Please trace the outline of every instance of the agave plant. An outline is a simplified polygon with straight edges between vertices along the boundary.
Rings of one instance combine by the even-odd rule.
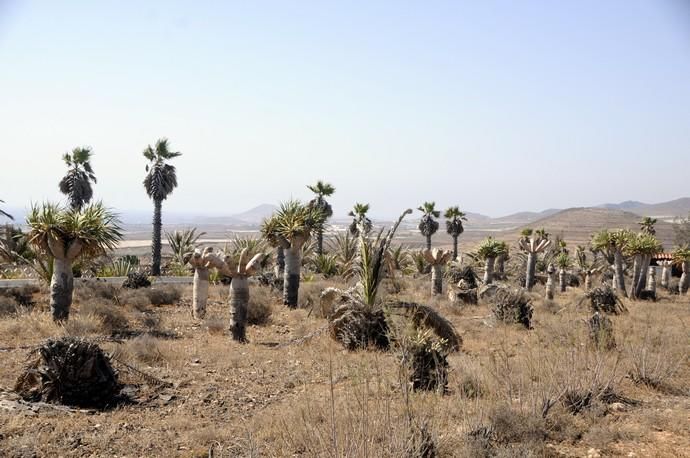
[[[480,245],[477,251],[477,256],[485,262],[485,271],[483,279],[484,284],[491,284],[493,281],[493,275],[496,258],[504,253],[505,244],[496,240],[492,237],[487,237]]]
[[[630,293],[631,298],[637,299],[645,287],[647,282],[647,274],[653,255],[661,252],[663,248],[661,244],[654,235],[646,232],[637,235],[631,236],[626,246],[626,254],[633,256],[633,275]]]
[[[60,192],[66,195],[72,209],[79,210],[92,199],[93,193],[91,182],[96,183],[96,177],[90,163],[92,152],[91,148],[87,147],[76,148],[70,153],[66,153],[63,157],[64,162],[68,167],[68,172],[62,179],[59,184]]]
[[[438,231],[439,225],[435,218],[439,218],[441,213],[435,209],[435,202],[424,202],[418,209],[422,214],[418,228],[426,240],[426,249],[431,249],[431,237]]]
[[[177,186],[177,181],[176,170],[174,166],[167,163],[168,160],[181,156],[181,152],[176,152],[170,151],[167,139],[163,138],[156,142],[155,148],[150,145],[144,150],[143,155],[149,162],[146,166],[146,170],[147,174],[143,182],[147,195],[153,200],[154,206],[152,244],[152,263],[151,274],[154,276],[159,276],[161,272],[161,257],[162,203],[173,191]]]
[[[193,252],[199,239],[207,233],[201,232],[197,233],[197,228],[190,228],[182,230],[176,230],[172,232],[164,232],[170,248],[173,253],[173,261],[181,265],[185,265],[185,255],[188,253]]]
[[[444,217],[446,221],[446,227],[447,233],[453,238],[453,260],[457,260],[458,256],[458,238],[464,231],[463,221],[467,221],[466,214],[460,210],[458,206],[454,206],[447,209],[444,214]]]
[[[69,315],[73,291],[73,280],[72,265],[77,258],[91,258],[103,255],[108,251],[114,249],[123,237],[117,216],[100,202],[86,206],[78,211],[74,209],[66,209],[54,204],[47,203],[39,207],[33,206],[27,218],[27,224],[30,228],[28,242],[46,257],[53,259],[50,306],[54,320],[66,320]]]
[[[298,201],[292,200],[281,204],[280,209],[270,218],[264,221],[261,228],[262,236],[274,247],[283,247],[285,254],[285,265],[283,299],[284,304],[291,308],[296,308],[298,304],[298,296],[301,268],[301,251],[304,244],[309,241],[313,231],[323,220],[323,216],[318,209],[303,204]]]
[[[315,185],[309,185],[306,187],[316,195],[316,197],[310,201],[308,205],[318,210],[323,216],[322,222],[313,229],[316,234],[316,253],[319,255],[323,254],[323,234],[325,221],[333,215],[332,207],[325,199],[325,197],[329,197],[335,192],[335,188],[331,184],[318,180]]]
[[[673,253],[674,258],[674,262],[680,264],[682,268],[682,273],[681,278],[679,284],[679,290],[680,294],[686,294],[690,286],[690,245],[685,245],[676,249]]]
[[[370,208],[369,204],[365,204],[355,203],[353,210],[347,214],[353,218],[353,220],[349,227],[349,233],[356,237],[363,235],[368,235],[372,228],[372,221],[368,218],[367,214]]]
[[[624,263],[624,252],[628,244],[635,234],[629,230],[623,229],[612,231],[604,229],[594,235],[591,242],[592,250],[596,252],[601,252],[607,255],[612,255],[614,268],[614,277],[613,288],[622,294],[627,297],[627,293],[625,288]]]
[[[328,278],[337,275],[339,270],[337,260],[337,255],[328,253],[330,254],[317,254],[309,259],[309,264],[311,268],[314,272],[322,274],[326,278]]]
[[[349,232],[336,234],[330,241],[329,249],[335,256],[336,261],[338,264],[338,274],[347,280],[354,275],[354,264],[358,251],[358,247],[355,238],[351,236]]]
[[[399,271],[404,275],[411,273],[413,261],[412,261],[409,250],[401,244],[398,244],[397,246],[389,248],[388,256],[387,258],[389,262],[389,271],[392,276],[394,272]]]

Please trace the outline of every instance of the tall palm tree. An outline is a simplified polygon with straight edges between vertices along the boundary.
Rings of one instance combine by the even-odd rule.
[[[368,218],[367,214],[370,208],[370,204],[365,204],[355,203],[353,210],[347,214],[353,218],[353,220],[349,227],[350,233],[357,238],[360,234],[366,236],[372,229],[372,221]]]
[[[5,217],[11,220],[14,220],[13,216],[10,214],[6,212],[1,209],[0,210],[0,215]],[[0,200],[0,203],[6,203],[2,200]]]
[[[652,235],[652,236],[656,234],[655,225],[657,222],[656,218],[649,217],[645,217],[638,223],[641,229],[644,234]]]
[[[100,201],[77,210],[72,208],[66,209],[54,204],[46,203],[41,207],[33,206],[27,218],[27,223],[30,228],[27,238],[30,244],[44,256],[51,258],[54,266],[52,275],[50,304],[53,319],[57,321],[66,320],[69,315],[73,291],[73,281],[72,264],[78,258],[90,258],[100,256],[115,248],[122,237],[121,229],[116,215],[104,206]]]
[[[625,287],[624,264],[624,252],[629,242],[634,236],[631,230],[623,229],[612,231],[604,229],[594,235],[591,242],[592,250],[596,252],[600,252],[613,255],[614,275],[613,287],[627,298],[627,292]]]
[[[495,262],[496,258],[502,254],[505,246],[505,244],[496,240],[492,237],[487,237],[480,245],[477,251],[477,254],[479,258],[485,261],[485,271],[483,279],[484,284],[491,284],[493,281],[493,275]]]
[[[435,202],[425,202],[417,209],[423,213],[418,227],[420,231],[426,238],[426,248],[430,250],[431,248],[431,236],[436,233],[439,227],[439,224],[435,218],[439,218],[441,213],[435,209]]]
[[[682,273],[681,278],[679,284],[679,290],[680,294],[686,294],[690,286],[690,245],[685,245],[678,248],[674,251],[674,261],[682,266]]]
[[[79,147],[72,150],[72,152],[64,154],[63,159],[68,168],[68,172],[62,179],[59,184],[60,192],[66,195],[71,207],[76,210],[80,209],[92,199],[93,193],[91,182],[96,183],[97,181],[93,170],[90,163],[90,160],[93,154],[90,147]]]
[[[520,249],[527,253],[527,261],[525,287],[530,292],[535,282],[536,263],[538,255],[546,250],[552,243],[548,238],[549,234],[543,229],[533,231],[530,227],[521,231],[521,237],[518,242]]]
[[[335,188],[331,184],[318,180],[315,185],[308,185],[307,188],[311,191],[316,194],[316,197],[309,202],[309,205],[318,209],[324,217],[324,222],[333,215],[332,207],[325,199],[325,197],[329,197],[335,192]],[[323,254],[323,236],[324,226],[323,224],[315,228],[317,240],[316,254],[319,255]]]
[[[454,206],[447,209],[444,214],[444,218],[446,219],[446,228],[447,232],[453,239],[453,260],[457,260],[458,254],[458,237],[464,232],[463,221],[467,221],[466,214],[460,210],[458,206]]]
[[[144,150],[143,155],[150,162],[146,166],[146,170],[147,174],[143,183],[147,193],[154,203],[153,227],[152,242],[152,263],[151,274],[155,276],[159,276],[161,272],[161,242],[162,220],[161,212],[163,200],[167,198],[177,186],[176,168],[165,161],[181,156],[182,153],[169,151],[168,139],[162,138],[157,141],[154,149],[150,145]]]
[[[315,227],[322,223],[323,217],[319,210],[308,205],[304,205],[298,201],[292,200],[281,204],[279,210],[262,223],[261,231],[263,236],[274,247],[280,246],[284,249],[285,257],[285,266],[283,288],[283,303],[291,308],[296,308],[298,304],[298,296],[301,268],[301,248],[309,239]]]
[[[652,235],[647,232],[643,232],[630,238],[626,247],[626,254],[633,256],[633,276],[630,291],[630,297],[637,299],[645,287],[647,282],[647,275],[652,257],[663,250],[662,244]]]

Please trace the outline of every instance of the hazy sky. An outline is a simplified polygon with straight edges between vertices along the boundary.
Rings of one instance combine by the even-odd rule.
[[[90,145],[95,151],[96,197],[121,210],[151,209],[142,185],[145,162],[141,150],[164,135],[183,156],[175,160],[180,185],[164,205],[164,210],[212,214],[229,214],[292,197],[309,198],[305,185],[322,177],[338,189],[332,200],[337,215],[344,215],[355,201],[371,202],[373,216],[388,216],[427,200],[495,216],[522,210],[588,205],[629,199],[655,202],[690,195],[690,3],[683,0],[559,1],[292,1],[196,2],[0,1],[0,197],[11,207],[24,207],[32,200],[59,199],[57,184],[65,169],[60,156],[78,145]]]

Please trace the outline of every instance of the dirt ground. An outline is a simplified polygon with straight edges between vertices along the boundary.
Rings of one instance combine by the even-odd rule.
[[[411,392],[398,347],[388,351],[347,351],[330,338],[316,305],[319,291],[335,282],[327,280],[306,281],[300,290],[303,309],[289,310],[280,305],[278,293],[254,284],[252,301],[273,311],[266,323],[248,328],[249,344],[238,344],[228,337],[227,287],[213,286],[207,320],[195,323],[190,314],[190,287],[175,304],[154,306],[134,295],[118,297],[118,304],[92,291],[77,292],[70,321],[65,326],[53,324],[48,314],[46,292],[36,294],[36,306],[0,317],[0,455],[10,457],[104,456],[113,457],[172,456],[194,457],[275,456],[424,456],[418,444],[430,442],[439,456],[669,457],[690,456],[690,368],[688,364],[690,297],[664,296],[656,303],[625,301],[629,313],[612,317],[617,345],[613,350],[597,350],[590,345],[586,320],[591,314],[576,288],[550,302],[542,301],[539,288],[534,293],[533,329],[496,322],[487,305],[457,306],[444,297],[431,299],[428,277],[401,281],[401,290],[388,296],[430,304],[451,321],[463,340],[462,350],[448,356],[450,370],[447,394]],[[130,401],[102,411],[56,408],[46,405],[24,405],[11,390],[31,348],[48,337],[74,335],[92,338],[124,336],[120,342],[104,341],[99,344],[116,358],[114,362]],[[574,415],[565,401],[571,393],[601,392],[605,386],[617,395],[615,402],[594,400]],[[124,363],[151,376],[145,378]]]

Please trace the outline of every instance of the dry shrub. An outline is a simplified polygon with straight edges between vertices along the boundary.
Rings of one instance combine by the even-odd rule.
[[[364,349],[370,346],[384,350],[388,349],[390,343],[388,335],[389,328],[384,312],[381,308],[371,307],[355,302],[351,302],[340,306],[331,315],[329,323],[331,336],[349,350]]]
[[[151,304],[149,297],[145,290],[141,289],[137,290],[123,290],[120,296],[120,305],[130,307],[140,311],[144,311],[148,309]]]
[[[223,321],[217,318],[207,318],[204,323],[204,327],[210,335],[220,335],[224,334],[226,329],[228,325]]]
[[[678,354],[669,347],[659,343],[655,344],[648,335],[642,343],[629,345],[627,352],[627,356],[631,362],[631,366],[628,372],[629,377],[634,383],[644,385],[662,391],[673,391],[670,384],[686,362],[689,357],[684,353]]]
[[[33,401],[53,402],[84,407],[102,407],[113,400],[118,385],[117,374],[110,364],[110,360],[96,344],[78,338],[67,337],[48,341],[30,353],[30,362],[20,375],[15,385],[15,391],[26,400]]]
[[[91,279],[82,279],[75,281],[74,298],[79,302],[95,299],[106,299],[112,301],[116,301],[119,293],[119,288],[113,285],[107,283],[101,280]]]
[[[251,290],[247,313],[247,322],[251,325],[262,325],[268,323],[273,312],[272,305],[274,297],[270,289],[266,287],[258,287]]]
[[[143,334],[127,342],[124,346],[123,352],[128,355],[133,359],[148,364],[153,364],[161,362],[166,359],[160,349],[159,340],[147,334]]]
[[[303,282],[300,284],[299,295],[299,303],[301,308],[310,310],[314,310],[319,308],[321,292],[323,291],[325,283],[320,281],[311,281],[309,282]]]
[[[438,441],[432,432],[427,422],[425,422],[419,425],[413,423],[411,427],[406,447],[406,456],[418,458],[435,458],[439,456],[439,453],[437,443]]]
[[[65,335],[78,337],[81,336],[86,336],[99,334],[102,332],[103,322],[98,316],[90,314],[75,314],[66,322],[62,326]]]
[[[3,317],[15,314],[17,312],[19,304],[13,298],[4,296],[0,296],[0,317]]]
[[[127,317],[119,307],[114,305],[105,303],[93,299],[85,302],[80,305],[80,314],[96,316],[101,322],[102,326],[101,328],[104,333],[114,333],[128,329],[129,325]]]
[[[448,370],[447,354],[442,342],[431,340],[431,331],[418,332],[409,339],[403,339],[401,361],[408,374],[408,380],[412,385],[413,391],[435,391],[443,393],[447,392]]]
[[[486,393],[486,389],[481,379],[475,374],[464,374],[461,379],[458,385],[458,393],[462,398],[473,399],[484,397]]]
[[[531,323],[533,312],[533,308],[531,304],[531,299],[522,288],[512,288],[504,287],[496,290],[491,300],[491,310],[499,321],[511,324],[520,324],[531,330]]]
[[[136,289],[149,287],[151,286],[151,282],[145,274],[141,272],[132,272],[127,275],[127,279],[123,282],[122,287],[126,289]]]
[[[627,310],[613,289],[608,286],[594,288],[585,293],[585,298],[590,300],[590,306],[593,312],[598,312],[612,314],[619,314],[627,311]]]
[[[616,344],[613,332],[613,322],[607,317],[596,312],[588,321],[590,339],[596,348],[605,350],[609,350],[615,348]]]
[[[162,286],[163,285],[144,290],[145,291],[149,299],[150,304],[155,306],[166,305],[172,305],[176,303],[180,300],[182,295],[179,287],[170,285]]]
[[[32,285],[25,285],[25,286],[13,288],[0,289],[0,299],[5,298],[11,298],[19,306],[31,308],[35,303],[33,299],[34,294],[39,292],[39,287]]]

